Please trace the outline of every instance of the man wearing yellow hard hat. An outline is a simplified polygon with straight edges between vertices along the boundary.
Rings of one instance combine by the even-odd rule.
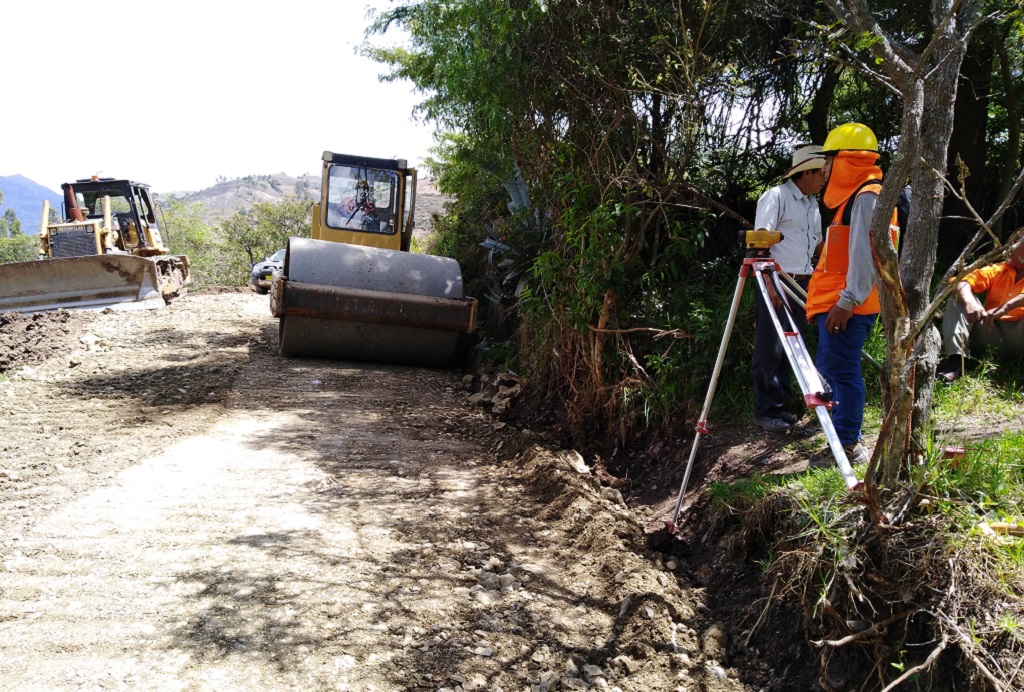
[[[860,363],[863,346],[875,323],[879,309],[875,272],[869,234],[871,221],[881,187],[883,174],[877,163],[879,157],[877,139],[871,129],[861,123],[847,123],[832,129],[822,147],[825,158],[823,170],[827,180],[823,198],[826,207],[835,210],[818,263],[811,276],[806,304],[808,320],[817,322],[819,338],[815,364],[833,390],[833,423],[851,464],[868,462],[869,453],[860,440],[865,400],[865,387]],[[832,462],[831,450],[826,449],[811,456],[810,466],[825,466]],[[896,217],[894,209],[891,230],[896,233]]]

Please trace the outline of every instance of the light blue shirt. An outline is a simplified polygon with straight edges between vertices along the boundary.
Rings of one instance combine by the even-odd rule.
[[[783,234],[783,240],[771,246],[771,254],[783,271],[791,275],[807,275],[813,272],[812,258],[814,250],[822,238],[820,210],[814,196],[803,194],[790,177],[785,182],[766,191],[758,200],[755,219],[755,229],[777,230]]]

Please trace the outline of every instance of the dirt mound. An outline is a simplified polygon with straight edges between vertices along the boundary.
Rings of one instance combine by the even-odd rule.
[[[24,315],[16,312],[0,313],[0,373],[6,372],[14,366],[39,363],[49,358],[68,354],[79,346],[79,334],[95,317],[94,313],[77,311],[59,310],[59,311]]]

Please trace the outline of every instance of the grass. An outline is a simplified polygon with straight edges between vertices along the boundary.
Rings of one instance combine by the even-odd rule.
[[[984,359],[977,370],[967,374],[950,384],[940,383],[936,385],[933,409],[933,421],[938,425],[949,425],[965,418],[988,420],[1008,420],[1020,417],[1021,407],[1024,402],[1024,361],[1003,362],[993,359]]]
[[[889,631],[903,631],[891,622],[901,611],[929,613],[930,638],[973,641],[971,653],[959,665],[980,661],[1019,661],[1024,641],[1024,536],[1012,535],[1011,528],[1024,525],[1024,432],[1009,431],[972,443],[963,457],[948,458],[941,444],[934,444],[898,488],[882,490],[882,510],[896,526],[882,530],[867,525],[867,512],[848,492],[836,467],[777,477],[755,475],[737,482],[712,484],[709,492],[713,507],[739,519],[748,533],[764,536],[763,559],[754,560],[759,571],[784,586],[779,592],[798,599],[810,620],[809,627],[824,639],[838,639],[848,633],[836,630],[834,622],[865,617],[875,622],[890,618]],[[1002,369],[1003,379],[985,380],[984,371],[944,390],[936,407],[941,415],[985,415],[992,421],[1008,414],[1014,421],[1020,418],[1020,390],[1009,368]],[[877,663],[897,667],[920,664],[920,656],[910,660],[898,636],[889,640],[883,631],[872,650]],[[1000,679],[1012,690],[1015,665],[1011,664]],[[884,551],[877,549],[877,535],[886,535]],[[794,450],[817,438],[792,443]],[[854,470],[862,478],[866,469],[859,467]]]

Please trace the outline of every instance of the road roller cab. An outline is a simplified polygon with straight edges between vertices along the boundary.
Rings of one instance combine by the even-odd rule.
[[[332,358],[442,367],[456,364],[460,336],[474,330],[477,300],[463,296],[461,271],[456,260],[408,252],[414,228],[416,172],[405,160],[372,158],[324,152],[320,203],[314,206],[311,239],[290,237],[282,271],[271,288],[271,311],[279,320],[279,348],[282,355]]]
[[[415,195],[417,176],[417,169],[408,167],[406,160],[373,158],[339,154],[327,151],[323,155],[323,163],[320,204],[314,205],[312,239],[409,252],[414,224]]]

